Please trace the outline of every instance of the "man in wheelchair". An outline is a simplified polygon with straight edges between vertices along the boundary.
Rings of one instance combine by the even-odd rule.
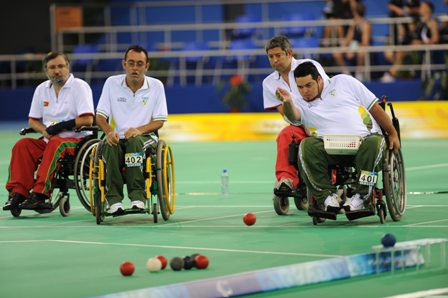
[[[73,132],[74,127],[87,126],[93,124],[94,114],[92,91],[88,84],[70,74],[70,62],[66,55],[61,52],[57,51],[48,53],[43,60],[43,69],[48,79],[37,87],[33,97],[29,114],[29,126],[36,132],[41,133],[43,137],[38,139],[28,138],[22,138],[13,147],[9,170],[9,176],[6,187],[9,193],[8,200],[2,210],[30,209],[32,210],[52,208],[46,201],[50,196],[53,188],[52,181],[58,166],[58,161],[67,154],[74,154],[77,143],[90,132]]]
[[[131,209],[144,210],[146,201],[145,192],[145,179],[143,173],[143,162],[147,148],[156,148],[158,139],[157,132],[167,120],[167,108],[164,88],[162,83],[158,80],[144,75],[150,65],[147,51],[137,44],[127,49],[122,64],[125,74],[109,77],[106,81],[97,108],[96,122],[106,135],[101,158],[105,162],[106,198],[110,213],[114,216],[125,215],[125,209],[122,203],[124,197],[123,188],[126,182],[128,195],[131,202]],[[126,170],[124,182],[122,169]]]
[[[277,88],[277,98],[283,102],[283,108],[288,119],[293,122],[300,121],[309,128],[313,136],[301,141],[298,158],[300,174],[308,189],[315,200],[315,206],[310,206],[308,213],[313,216],[314,208],[318,209],[317,213],[321,215],[326,212],[334,215],[343,207],[346,213],[361,211],[367,204],[372,195],[374,184],[362,181],[375,181],[385,153],[386,143],[383,137],[381,128],[387,133],[389,148],[396,153],[400,147],[400,140],[397,132],[388,116],[378,102],[378,98],[359,81],[349,75],[337,75],[329,79],[325,73],[319,73],[313,63],[303,62],[293,71],[296,83],[303,100],[293,102],[289,91],[281,88]],[[359,180],[352,197],[341,206],[336,193],[336,186],[332,184],[328,168],[337,164],[353,164],[357,171]],[[359,149],[354,155],[340,155],[328,154],[324,147],[323,136],[333,134],[358,135],[363,139]]]

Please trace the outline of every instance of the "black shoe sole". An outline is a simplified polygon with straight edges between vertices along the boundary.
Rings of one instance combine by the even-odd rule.
[[[112,213],[113,218],[114,217],[119,216],[121,216],[125,214],[125,211],[123,209],[119,208],[116,212]]]

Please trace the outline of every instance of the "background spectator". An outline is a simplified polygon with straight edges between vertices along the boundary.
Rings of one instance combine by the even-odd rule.
[[[431,1],[422,1],[419,8],[419,18],[412,19],[414,21],[408,25],[409,33],[403,38],[403,44],[415,45],[426,44],[435,44],[439,43],[439,30],[437,22],[433,16],[434,7]],[[381,79],[382,82],[390,82],[395,80],[400,66],[403,64],[403,60],[408,53],[404,51],[397,51],[394,56],[388,57],[393,64],[391,68]]]
[[[363,81],[363,76],[362,72],[365,62],[365,57],[366,53],[357,50],[361,47],[369,46],[371,43],[372,27],[370,22],[364,18],[366,6],[356,1],[351,1],[351,9],[354,17],[349,27],[346,35],[340,47],[350,47],[345,53],[334,53],[333,55],[336,62],[341,68],[342,72],[346,74],[350,74],[345,63],[345,59],[350,60],[356,60],[356,70],[355,75],[358,80]]]

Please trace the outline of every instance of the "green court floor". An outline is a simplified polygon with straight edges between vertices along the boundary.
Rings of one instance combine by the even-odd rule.
[[[31,211],[23,211],[19,218],[13,218],[9,212],[0,212],[0,297],[89,297],[204,279],[281,266],[372,252],[372,246],[379,245],[382,234],[393,233],[399,242],[427,238],[448,238],[448,154],[448,140],[403,140],[403,151],[406,169],[408,200],[406,213],[400,222],[393,222],[388,216],[386,224],[380,224],[377,215],[349,222],[342,213],[335,222],[329,220],[315,227],[306,212],[295,209],[292,203],[288,216],[278,216],[272,207],[272,191],[274,183],[275,142],[239,142],[171,143],[174,155],[177,195],[176,209],[170,220],[153,223],[152,215],[145,214],[131,215],[115,218],[107,217],[101,225],[95,224],[95,218],[83,208],[77,199],[75,191],[71,191],[71,215],[63,218],[58,211],[41,215]],[[417,272],[413,269],[391,273],[384,273],[292,288],[284,290],[249,295],[253,297],[383,297],[434,289],[448,288],[448,263],[442,264],[443,250],[436,246],[431,249],[430,266],[424,266]],[[168,268],[156,273],[149,273],[145,266],[147,259],[160,254],[170,259],[176,256],[182,256],[200,252],[209,258],[210,266],[204,270],[174,271]],[[0,181],[6,181],[11,147],[20,136],[15,132],[2,131],[0,135]],[[220,198],[220,176],[222,169],[227,169],[230,176],[231,194],[229,198]],[[123,261],[131,261],[137,267],[132,277],[121,277],[119,267]],[[257,223],[250,227],[243,225],[242,216],[248,211],[257,215]]]

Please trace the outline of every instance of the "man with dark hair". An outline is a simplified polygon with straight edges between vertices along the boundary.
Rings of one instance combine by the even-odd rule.
[[[146,149],[157,146],[157,131],[162,127],[168,116],[164,87],[161,81],[144,75],[150,65],[147,51],[138,44],[127,48],[122,64],[125,74],[112,76],[106,80],[97,108],[96,122],[106,135],[102,156],[106,169],[106,199],[110,208],[109,212],[115,216],[125,214],[122,202],[124,196],[123,191],[123,181],[121,169],[126,166],[126,181],[128,196],[131,201],[131,209],[145,210],[145,180],[142,172]]]
[[[323,71],[319,71],[312,62],[303,62],[294,71],[295,81],[301,96],[300,102],[294,101],[287,89],[277,88],[277,97],[282,101],[285,114],[291,122],[301,121],[309,128],[314,136],[303,139],[299,148],[299,168],[308,190],[312,193],[321,209],[331,212],[337,212],[341,209],[336,192],[336,186],[331,184],[331,179],[328,172],[329,166],[338,164],[342,162],[353,162],[358,172],[358,177],[369,175],[373,177],[380,167],[385,147],[385,141],[381,132],[381,127],[387,132],[391,149],[398,151],[400,144],[397,132],[388,116],[378,103],[378,98],[360,82],[351,76],[341,74],[328,79]],[[359,135],[364,139],[356,155],[330,155],[325,151],[322,136],[328,134],[344,134]],[[362,209],[364,202],[372,196],[373,185],[365,185],[360,180],[351,199],[346,201],[343,207],[346,211],[354,211]]]
[[[277,144],[277,156],[275,168],[276,182],[275,188],[286,193],[295,191],[299,182],[296,167],[288,162],[288,147],[294,134],[297,143],[305,137],[308,133],[305,127],[299,123],[291,122],[285,117],[282,102],[276,98],[276,91],[278,87],[288,88],[294,101],[299,101],[300,95],[294,80],[293,71],[299,64],[306,61],[310,61],[323,71],[321,65],[316,61],[308,59],[296,60],[293,56],[292,48],[288,39],[284,36],[275,36],[269,40],[265,47],[266,52],[271,65],[275,71],[263,80],[263,98],[265,110],[277,110],[290,125],[285,127],[279,134],[276,140]]]
[[[73,155],[78,141],[90,133],[86,132],[73,132],[74,127],[87,126],[93,123],[94,113],[92,92],[90,86],[82,80],[74,77],[70,72],[70,62],[66,55],[61,52],[57,51],[48,53],[43,60],[43,69],[48,79],[37,87],[33,97],[29,114],[29,126],[44,137],[38,139],[28,138],[20,139],[13,148],[9,170],[9,176],[6,188],[9,193],[8,200],[2,210],[25,209],[43,209],[51,207],[45,202],[51,194],[53,177],[57,167],[58,160],[68,153]],[[37,161],[41,158],[40,166]],[[36,180],[34,174],[37,169]]]

